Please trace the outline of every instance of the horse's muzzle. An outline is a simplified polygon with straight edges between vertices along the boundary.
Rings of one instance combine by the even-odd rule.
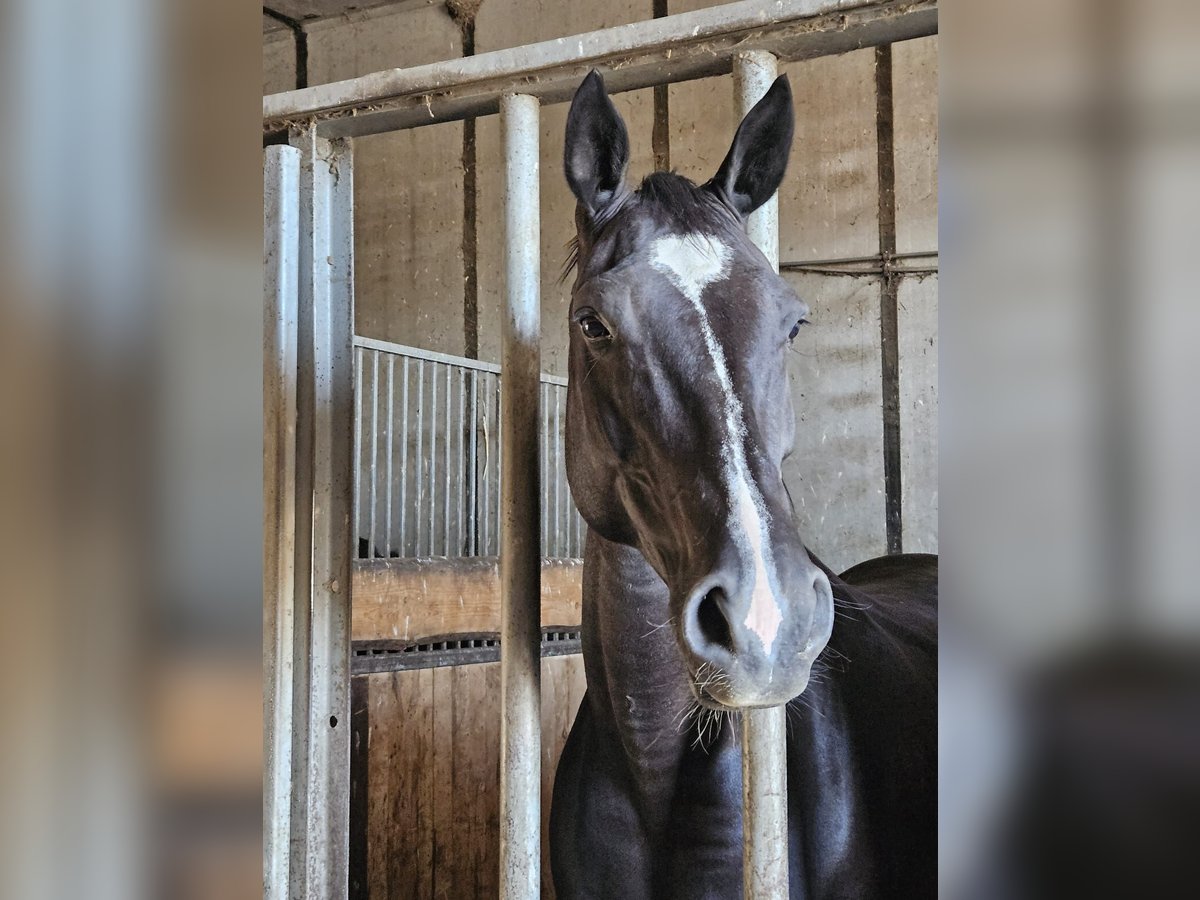
[[[805,557],[795,564],[779,567],[776,590],[765,593],[761,577],[757,579],[735,567],[715,571],[697,584],[685,601],[682,619],[682,645],[692,673],[695,692],[701,703],[734,708],[748,708],[780,705],[799,695],[807,687],[812,663],[825,647],[833,626],[833,599],[828,577]]]

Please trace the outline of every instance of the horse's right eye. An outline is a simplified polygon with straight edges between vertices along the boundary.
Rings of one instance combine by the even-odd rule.
[[[582,318],[579,322],[581,330],[585,337],[591,340],[598,340],[609,336],[610,332],[604,325],[599,318],[593,315],[589,315]]]

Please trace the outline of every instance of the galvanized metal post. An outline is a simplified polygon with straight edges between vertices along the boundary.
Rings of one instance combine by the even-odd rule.
[[[747,900],[777,900],[788,897],[787,769],[786,764],[786,707],[742,711],[742,747],[744,859],[744,895]],[[777,60],[771,54],[760,51],[740,52],[735,58],[733,71],[737,108],[743,116],[766,93],[777,75]],[[779,261],[778,200],[776,195],[751,215],[747,224],[747,233],[777,270]]]
[[[500,892],[501,900],[530,900],[540,895],[540,499],[539,470],[540,298],[539,102],[535,97],[508,94],[501,99],[501,125],[504,139],[506,300],[503,331],[501,411],[502,481],[502,529],[500,555],[501,601],[501,661],[502,673]]]
[[[327,140],[309,129],[293,133],[292,142],[301,152],[301,186],[297,448],[296,621],[297,675],[294,713],[300,744],[294,744],[295,799],[291,865],[292,897],[325,900],[347,896],[350,771],[350,639],[353,478],[353,158],[349,140]]]
[[[286,146],[267,147],[264,162],[263,484],[264,495],[263,550],[263,695],[264,739],[263,854],[264,900],[287,900],[289,888],[289,843],[291,834],[293,658],[294,613],[296,384],[299,251],[299,150]]]

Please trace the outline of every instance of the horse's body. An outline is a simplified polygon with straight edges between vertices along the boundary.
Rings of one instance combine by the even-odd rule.
[[[551,820],[552,861],[558,896],[565,898],[737,898],[742,887],[741,752],[735,719],[681,722],[692,705],[689,677],[677,655],[671,630],[657,626],[669,618],[666,587],[637,551],[589,535],[585,565],[583,655],[589,687],[558,765]],[[831,579],[839,606],[826,668],[788,709],[789,872],[792,898],[932,897],[935,891],[936,835],[936,559],[925,555],[876,559]]]
[[[812,560],[794,532],[778,466],[791,444],[790,404],[775,329],[796,322],[807,311],[740,233],[739,220],[777,188],[791,137],[790,92],[777,86],[744,123],[718,176],[702,189],[671,175],[652,176],[635,195],[621,186],[628,141],[597,76],[580,87],[568,124],[566,174],[580,202],[579,276],[575,285],[567,441],[568,473],[578,505],[589,525],[583,579],[583,650],[588,689],[556,772],[550,838],[555,885],[560,898],[737,898],[742,892],[741,757],[737,709],[788,702],[789,881],[793,898],[932,897],[935,887],[936,557],[902,556],[872,560],[837,576]]]

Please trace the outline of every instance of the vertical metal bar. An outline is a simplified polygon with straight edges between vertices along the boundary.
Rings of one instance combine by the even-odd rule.
[[[501,638],[502,693],[500,835],[500,897],[504,900],[531,900],[540,896],[540,561],[538,533],[540,491],[535,474],[538,470],[537,422],[540,373],[540,283],[539,106],[536,97],[509,94],[501,99],[501,126],[504,137],[506,301],[503,329],[502,439],[508,450],[502,454]]]
[[[291,821],[294,653],[297,339],[298,330],[297,281],[299,262],[299,190],[300,152],[294,147],[274,146],[266,148],[264,166],[264,251],[263,404],[264,427],[263,470],[264,479],[263,566],[264,739],[263,856],[264,900],[288,900]]]
[[[363,388],[363,357],[365,351],[361,348],[355,348],[355,395],[354,456],[353,490],[354,502],[353,519],[356,538],[363,533],[362,523],[363,517],[361,490],[363,412],[362,408]]]
[[[886,44],[875,47],[876,129],[878,188],[878,229],[880,257],[883,263],[880,296],[880,326],[884,489],[886,546],[889,554],[901,554],[903,547],[903,496],[901,450],[902,443],[900,398],[899,313],[898,293],[901,280],[890,264],[897,250],[896,211],[896,183],[892,46]]]
[[[379,352],[374,349],[371,353],[372,359],[372,399],[371,434],[370,432],[371,448],[369,499],[370,506],[369,535],[367,553],[368,559],[377,554],[377,530],[376,526],[378,501],[378,459],[379,437],[378,421],[379,403]]]
[[[384,557],[390,557],[392,552],[393,495],[394,491],[393,479],[394,433],[394,372],[395,354],[389,354],[387,360],[387,398],[386,421],[386,484]]]
[[[444,463],[444,479],[445,487],[443,501],[443,554],[451,557],[450,546],[450,506],[451,478],[451,394],[453,367],[446,365],[446,372]]]
[[[465,553],[464,533],[465,503],[466,490],[465,477],[465,450],[467,422],[465,418],[465,404],[467,369],[463,368],[459,370],[459,400],[457,425],[459,433],[459,447],[457,480],[458,490],[456,548],[456,555]]]
[[[430,438],[429,457],[429,499],[428,518],[429,540],[429,556],[435,555],[435,526],[437,502],[437,434],[437,394],[438,380],[437,363],[432,363],[430,367],[431,400],[429,416],[429,434]]]
[[[401,556],[407,556],[407,484],[408,480],[409,400],[409,361],[406,356],[403,361],[402,372],[401,465],[399,509],[400,520],[399,525],[399,543]]]
[[[478,373],[475,369],[471,371],[471,413],[469,422],[470,430],[469,476],[470,480],[469,531],[469,536],[471,551],[469,555],[473,556],[479,555],[477,526],[478,520],[479,498],[477,494],[478,476],[477,434],[479,425],[478,418]]]
[[[560,524],[560,517],[562,506],[562,476],[561,471],[562,445],[561,440],[559,403],[560,389],[556,384],[551,390],[554,406],[554,454],[553,458],[554,470],[554,557],[563,557],[562,532]]]
[[[497,438],[494,428],[490,427],[492,405],[490,392],[488,387],[490,375],[485,374],[483,378],[484,386],[484,398],[483,417],[485,445],[482,478],[483,483],[481,495],[481,555],[485,556],[490,555],[491,549],[489,541],[490,515],[490,469],[493,453],[493,445]]]
[[[496,467],[497,474],[496,481],[496,496],[494,528],[497,551],[499,555],[501,542],[503,538],[502,517],[503,505],[500,498],[503,484],[504,443],[503,388],[503,382],[498,376],[494,376],[496,387],[497,409],[497,425],[498,439]]]
[[[548,519],[550,512],[550,505],[547,501],[545,492],[548,488],[547,466],[549,458],[548,445],[549,440],[547,387],[545,383],[539,383],[539,403],[541,448],[539,464],[539,470],[543,494],[541,500],[541,517],[539,538],[540,552],[545,553],[548,530]]]
[[[787,783],[786,774],[786,706],[763,709],[747,709],[742,712],[742,736],[744,897],[748,900],[777,900],[788,897]],[[770,53],[749,50],[736,56],[733,69],[736,100],[740,114],[745,115],[770,87],[777,75],[777,61]],[[749,217],[746,232],[777,270],[779,260],[778,199],[775,195]]]
[[[350,776],[349,680],[351,587],[350,577],[353,447],[353,159],[350,141],[329,141],[309,129],[295,132],[293,142],[302,149],[300,319],[307,322],[307,333],[301,335],[300,376],[305,388],[298,400],[298,472],[303,448],[309,483],[297,485],[297,580],[307,585],[310,613],[310,648],[307,720],[306,825],[304,842],[293,840],[293,865],[304,869],[304,885],[291,894],[307,898],[346,898],[348,887],[348,847]],[[304,514],[310,518],[311,534],[300,534],[301,502],[307,502]],[[299,435],[308,434],[301,449]]]
[[[421,526],[423,518],[422,510],[424,486],[423,459],[422,447],[424,415],[424,374],[427,363],[418,359],[417,396],[416,416],[417,422],[416,444],[414,452],[414,487],[416,493],[413,518],[415,534],[414,556],[421,556]]]

